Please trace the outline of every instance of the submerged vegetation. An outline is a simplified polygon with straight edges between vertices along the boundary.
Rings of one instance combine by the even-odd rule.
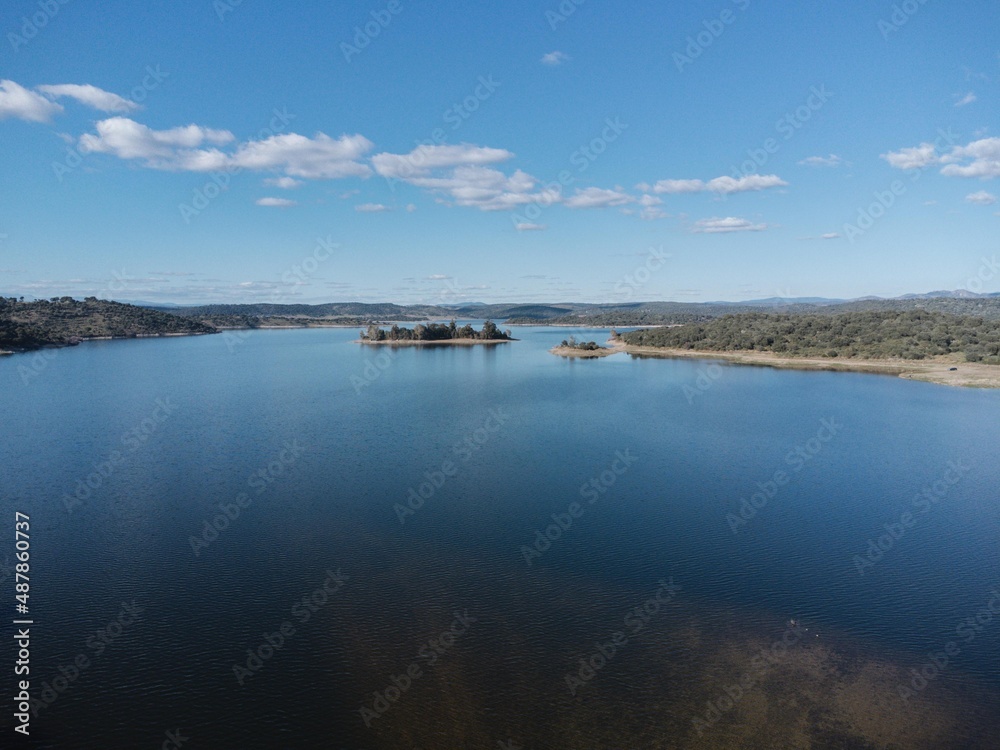
[[[495,324],[487,319],[478,333],[469,323],[459,328],[454,319],[448,325],[434,323],[417,325],[411,329],[394,325],[387,331],[377,325],[370,325],[366,331],[362,333],[362,342],[399,342],[408,341],[431,342],[443,342],[455,340],[494,341],[513,341],[509,330],[500,331]]]
[[[834,315],[814,314],[779,314],[757,313],[730,315],[700,324],[642,330],[621,334],[621,340],[630,345],[701,351],[737,352],[748,351],[768,352],[791,357],[820,357],[854,359],[898,359],[917,360],[944,355],[963,355],[966,361],[1000,365],[1000,320],[920,310],[852,312]]]

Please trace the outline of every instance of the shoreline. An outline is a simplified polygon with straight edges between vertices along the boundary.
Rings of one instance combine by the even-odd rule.
[[[809,371],[832,371],[890,375],[904,379],[956,387],[981,388],[1000,388],[1000,366],[958,361],[954,358],[921,360],[877,360],[871,359],[845,360],[787,357],[765,352],[745,352],[669,349],[657,347],[628,345],[620,341],[608,341],[608,348],[595,352],[572,350],[559,346],[549,349],[549,353],[566,358],[594,359],[621,353],[642,357],[654,357],[668,359],[689,359],[714,360],[738,365]]]
[[[801,370],[853,372],[892,375],[905,379],[957,387],[986,388],[1000,388],[1000,366],[945,360],[835,360],[788,357],[762,352],[738,352],[666,349],[654,347],[619,344],[615,349],[632,355],[679,359],[690,359],[721,360],[732,364]]]
[[[95,341],[129,340],[138,339],[198,336],[216,335],[222,331],[220,330],[210,332],[180,332],[144,333],[127,336],[112,336],[108,335],[84,337],[76,337],[74,342],[46,342],[36,347],[28,348],[16,348],[8,350],[0,350],[0,356],[37,352],[47,349],[58,349],[76,347],[83,343]]]
[[[605,357],[617,353],[621,349],[604,347],[596,350],[585,350],[572,347],[565,347],[560,345],[547,350],[552,354],[566,358],[571,358],[592,359]]]

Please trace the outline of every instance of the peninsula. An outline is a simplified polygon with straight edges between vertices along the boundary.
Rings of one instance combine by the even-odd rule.
[[[371,325],[362,333],[358,343],[373,345],[492,345],[517,340],[512,338],[509,331],[500,331],[495,324],[488,320],[485,321],[480,331],[476,331],[469,323],[459,328],[454,319],[447,325],[435,323],[426,324],[418,324],[412,329],[392,325],[388,331],[377,325]]]
[[[216,328],[199,320],[181,317],[146,308],[89,297],[81,301],[67,296],[48,300],[24,301],[20,299],[0,297],[0,350],[17,351],[29,351],[45,347],[72,346],[84,341],[97,339],[192,335],[216,333]]]
[[[726,316],[701,324],[638,330],[617,336],[615,348],[633,355],[671,357],[710,357],[735,363],[795,369],[840,370],[892,374],[909,379],[968,387],[1000,388],[1000,320],[920,310],[851,312],[831,315],[749,313]]]

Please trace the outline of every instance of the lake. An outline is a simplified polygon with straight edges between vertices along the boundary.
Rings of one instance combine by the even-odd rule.
[[[489,347],[384,348],[357,345],[357,329],[262,331],[187,338],[109,341],[0,360],[2,508],[12,541],[15,510],[31,515],[31,680],[36,706],[31,745],[40,748],[158,748],[174,736],[189,748],[522,748],[825,747],[996,748],[1000,719],[1000,464],[1000,392],[950,388],[877,375],[791,371],[620,355],[589,361],[556,358],[546,351],[568,335],[604,341],[606,330],[515,328],[516,342]],[[13,541],[0,550],[5,591],[12,591]]]

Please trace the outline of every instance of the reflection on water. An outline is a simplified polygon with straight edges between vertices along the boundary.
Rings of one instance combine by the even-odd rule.
[[[26,390],[17,374],[17,357],[0,361],[0,411],[5,417],[0,453],[0,515],[30,509],[34,536],[32,613],[46,634],[31,650],[39,684],[52,682],[79,652],[94,662],[35,722],[34,747],[85,750],[160,746],[166,732],[180,728],[192,747],[396,749],[499,748],[992,748],[1000,734],[1000,625],[981,618],[973,641],[962,640],[955,627],[981,612],[998,584],[1000,395],[863,375],[720,367],[705,381],[702,362],[625,358],[567,362],[546,352],[568,334],[599,340],[600,332],[520,329],[517,342],[490,349],[402,349],[370,378],[372,350],[351,343],[356,331],[254,332],[233,352],[219,338],[97,343],[62,351]],[[176,408],[70,514],[62,501],[154,408],[158,398]],[[973,467],[901,536],[897,524],[922,488],[940,479],[951,461]],[[144,611],[98,658],[86,645],[133,598]],[[853,561],[888,525],[899,536],[862,576]],[[552,522],[564,527],[538,557],[521,554]],[[425,498],[412,514],[395,511],[414,488]],[[961,650],[939,666],[927,662],[953,639]],[[303,447],[292,464],[274,463],[289,443]],[[594,477],[602,483],[593,505],[580,489]],[[328,595],[330,571],[344,573],[344,584]],[[630,456],[627,471],[609,471],[618,455]],[[753,512],[740,502],[761,491]],[[191,538],[212,541],[194,555]]]

